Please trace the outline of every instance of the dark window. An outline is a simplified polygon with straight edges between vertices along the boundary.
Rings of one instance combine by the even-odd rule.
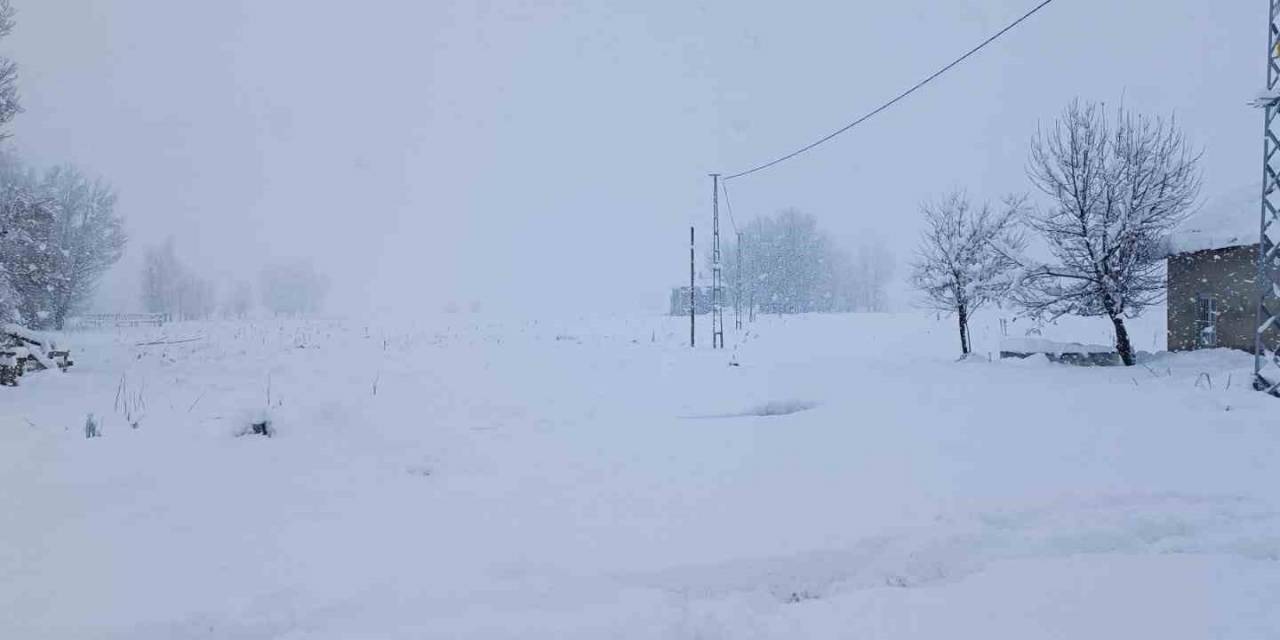
[[[1219,314],[1216,298],[1210,295],[1201,294],[1197,299],[1196,325],[1197,331],[1197,346],[1203,348],[1217,346],[1217,318]]]

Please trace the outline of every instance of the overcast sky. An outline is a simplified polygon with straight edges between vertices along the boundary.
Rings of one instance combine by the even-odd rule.
[[[435,310],[452,301],[531,313],[543,309],[660,312],[686,272],[688,224],[710,231],[710,171],[736,172],[824,135],[914,82],[1032,6],[1033,0],[897,0],[814,2],[539,0],[373,0],[357,3],[310,0],[16,0],[18,27],[2,48],[20,64],[23,105],[11,144],[34,163],[74,162],[114,183],[133,238],[129,255],[107,281],[104,306],[134,308],[141,247],[172,235],[193,265],[226,283],[253,276],[264,261],[309,256],[334,279],[332,307],[354,312]],[[810,154],[730,184],[737,219],[799,206],[849,245],[872,238],[898,253],[901,274],[916,240],[919,200],[959,186],[985,198],[1030,188],[1024,172],[1028,139],[1073,97],[1124,103],[1138,110],[1176,115],[1193,141],[1203,147],[1207,197],[1259,181],[1261,114],[1246,105],[1263,80],[1267,9],[1261,0],[1058,0],[1022,27],[902,105]]]

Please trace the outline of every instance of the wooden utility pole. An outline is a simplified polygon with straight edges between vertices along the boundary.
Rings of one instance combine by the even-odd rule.
[[[742,315],[742,283],[743,273],[742,268],[743,234],[739,231],[737,235],[735,293],[735,329],[741,330],[743,326]]]

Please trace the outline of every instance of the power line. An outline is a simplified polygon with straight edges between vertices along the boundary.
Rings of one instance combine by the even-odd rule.
[[[728,190],[724,180],[720,180],[720,185],[723,192],[726,206],[730,221],[735,233],[739,233],[739,229],[734,218]]]
[[[832,139],[866,121],[907,97],[958,65],[1025,21],[1055,0],[1044,0],[1029,11],[956,59],[895,97],[854,121],[814,142],[783,156],[741,172],[723,177],[722,182],[748,175],[773,166],[804,153]]]

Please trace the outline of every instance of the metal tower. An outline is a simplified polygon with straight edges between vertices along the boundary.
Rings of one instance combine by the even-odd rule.
[[[712,328],[712,348],[724,348],[723,299],[718,200],[720,174],[711,174],[713,181],[712,272],[711,304]]]
[[[1280,394],[1280,346],[1272,329],[1280,329],[1280,286],[1276,281],[1279,263],[1277,253],[1280,247],[1273,239],[1280,239],[1280,176],[1280,96],[1277,92],[1280,74],[1280,0],[1270,0],[1267,62],[1266,91],[1257,103],[1264,108],[1264,148],[1259,240],[1257,266],[1257,329],[1255,335],[1255,388],[1273,394]]]

